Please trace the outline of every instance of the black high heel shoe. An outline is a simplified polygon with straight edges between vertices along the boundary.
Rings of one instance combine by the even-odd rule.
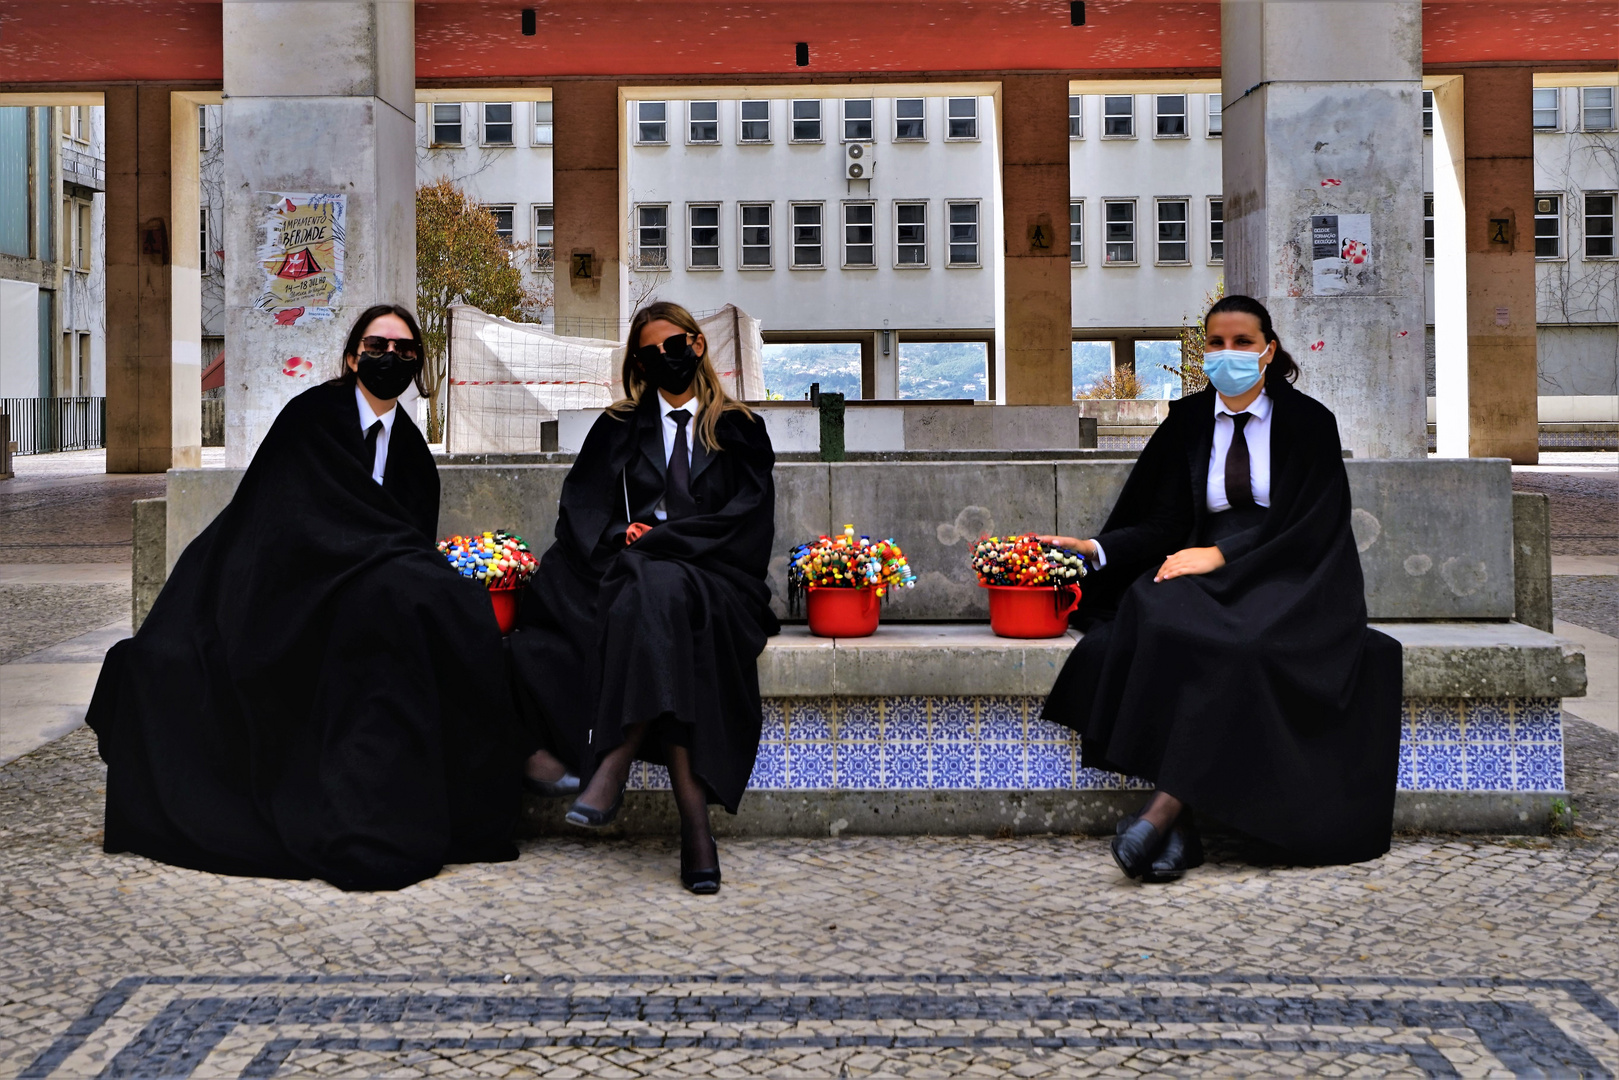
[[[1153,861],[1164,847],[1165,835],[1148,821],[1138,818],[1113,837],[1110,845],[1112,854],[1120,869],[1130,878],[1139,879],[1151,870]]]
[[[605,810],[597,810],[576,800],[565,816],[565,821],[576,826],[595,829],[605,827],[614,821],[623,804],[623,795],[622,790],[611,806]]]
[[[711,835],[710,842],[713,849],[715,866],[711,869],[695,870],[688,870],[685,850],[682,846],[680,875],[683,886],[690,892],[697,895],[714,895],[721,889],[721,871],[718,864],[717,842]]]
[[[582,787],[580,778],[566,771],[561,778],[553,781],[534,778],[526,775],[523,778],[523,785],[527,791],[539,796],[548,798],[574,796],[578,795]]]
[[[1161,850],[1141,878],[1144,883],[1169,883],[1181,879],[1187,870],[1202,865],[1204,861],[1204,854],[1200,839],[1195,829],[1183,823],[1178,822],[1172,829]]]

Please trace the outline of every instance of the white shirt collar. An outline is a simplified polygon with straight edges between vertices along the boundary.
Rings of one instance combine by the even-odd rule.
[[[698,400],[695,396],[689,401],[677,407],[670,404],[661,392],[654,389],[653,392],[657,399],[660,412],[660,419],[667,420],[670,414],[678,408],[688,412],[694,421],[698,408]]]
[[[397,413],[397,404],[385,413],[379,416],[373,412],[368,401],[357,383],[355,393],[359,411],[360,425],[362,434],[368,432],[373,423],[379,420],[383,423],[385,433],[391,434],[391,428]]]
[[[1258,397],[1245,409],[1240,411],[1251,414],[1256,420],[1262,421],[1268,417],[1272,407],[1272,403],[1266,390],[1262,389]],[[1228,408],[1223,398],[1216,392],[1215,399],[1215,414],[1217,418],[1221,415],[1231,416],[1236,414]]]

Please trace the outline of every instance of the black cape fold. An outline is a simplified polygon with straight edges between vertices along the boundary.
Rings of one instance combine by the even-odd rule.
[[[710,451],[698,439],[693,447],[689,486],[697,513],[659,524],[652,513],[664,493],[666,467],[657,397],[651,392],[632,413],[605,412],[593,426],[563,486],[555,537],[523,599],[521,625],[510,642],[521,707],[530,723],[532,746],[548,748],[587,780],[602,756],[623,742],[628,725],[656,722],[657,734],[642,744],[642,758],[663,762],[661,742],[671,740],[689,748],[695,772],[718,803],[735,814],[754,765],[762,721],[756,662],[769,636],[779,631],[765,579],[774,541],[773,450],[763,421],[738,411],[723,412],[717,423],[718,451]],[[655,526],[628,548],[623,537],[631,520]]]
[[[320,877],[345,889],[396,889],[433,875],[446,863],[515,858],[511,834],[519,807],[519,745],[497,627],[485,592],[453,571],[433,546],[439,499],[438,474],[424,439],[402,410],[392,426],[383,486],[373,481],[353,390],[336,383],[317,386],[289,402],[270,429],[227,508],[185,549],[139,633],[109,651],[87,716],[109,768],[104,848],[213,872],[288,878]]]
[[[1204,495],[1213,436],[1215,395],[1211,388],[1175,402],[1138,460],[1098,540],[1107,556],[1106,568],[1089,577],[1074,624],[1086,630],[1045,702],[1044,716],[1080,731],[1085,764],[1144,777],[1201,812],[1282,849],[1298,862],[1337,863],[1375,858],[1389,847],[1397,772],[1402,678],[1399,642],[1368,627],[1361,566],[1350,526],[1351,502],[1336,421],[1329,409],[1274,376],[1266,384],[1274,406],[1271,435],[1271,507],[1260,525],[1218,541],[1228,564],[1212,573],[1155,583],[1151,575],[1172,552],[1209,538],[1212,529]]]

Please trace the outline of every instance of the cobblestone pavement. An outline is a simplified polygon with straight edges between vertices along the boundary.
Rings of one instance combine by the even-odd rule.
[[[1556,619],[1591,628],[1611,637],[1619,637],[1619,576],[1607,575],[1559,575],[1552,578],[1553,613]]]
[[[1595,820],[1583,836],[1552,838],[1400,837],[1386,858],[1356,867],[1299,869],[1221,860],[1174,886],[1147,889],[1122,881],[1098,838],[862,838],[728,842],[722,853],[727,884],[717,898],[693,898],[680,890],[670,841],[530,841],[517,863],[457,867],[398,894],[343,894],[321,883],[225,878],[98,851],[103,776],[89,733],[81,730],[0,770],[0,1075],[725,1075],[1073,1076],[1095,1073],[1192,1072],[1612,1075],[1619,1067],[1619,836]],[[1615,737],[1586,725],[1600,742],[1583,771],[1611,764]]]
[[[1597,555],[1619,553],[1619,455],[1608,453],[1542,455],[1542,465],[1513,468],[1512,487],[1517,491],[1545,493],[1549,496],[1551,520],[1551,546],[1553,555]]]

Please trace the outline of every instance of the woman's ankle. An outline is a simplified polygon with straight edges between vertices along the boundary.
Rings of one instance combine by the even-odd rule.
[[[547,750],[539,749],[529,756],[525,763],[525,773],[531,779],[549,782],[557,781],[567,774],[566,766]]]

